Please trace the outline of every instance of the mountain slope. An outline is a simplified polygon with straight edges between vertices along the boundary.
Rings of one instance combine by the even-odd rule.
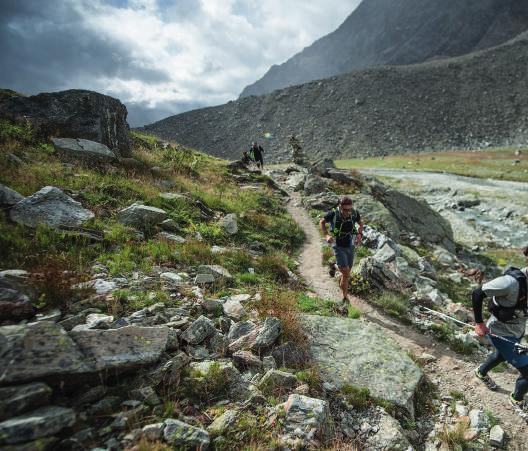
[[[420,63],[433,58],[457,56],[501,44],[528,29],[528,2],[515,0],[364,0],[336,31],[320,39],[282,64],[272,66],[262,78],[244,89],[240,96],[261,95],[277,89],[348,72],[354,70],[383,65],[398,65]]]
[[[414,65],[376,68],[360,71],[288,88],[260,97],[247,97],[220,106],[200,109],[173,116],[145,127],[150,132],[167,139],[172,139],[222,157],[237,158],[250,142],[270,132],[274,138],[265,144],[267,160],[288,160],[287,138],[292,132],[300,137],[310,157],[326,155],[332,156],[377,155],[392,152],[431,150],[525,143],[528,138],[528,129],[525,119],[528,113],[528,33],[524,33],[517,38],[503,45],[461,57]]]

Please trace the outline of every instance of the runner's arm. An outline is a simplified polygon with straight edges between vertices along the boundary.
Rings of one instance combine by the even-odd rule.
[[[472,297],[472,301],[473,311],[476,324],[483,323],[482,309],[483,301],[487,294],[479,287],[473,290]]]

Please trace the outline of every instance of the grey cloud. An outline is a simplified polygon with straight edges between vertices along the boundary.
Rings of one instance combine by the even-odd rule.
[[[5,86],[27,93],[56,90],[74,87],[72,85],[103,77],[113,77],[126,80],[137,79],[147,83],[156,83],[170,80],[169,74],[159,70],[142,67],[131,57],[131,50],[123,44],[112,40],[104,39],[84,26],[83,19],[73,7],[72,3],[55,0],[46,1],[45,7],[41,0],[1,0],[2,13],[0,20],[0,86]]]
[[[128,122],[131,127],[138,127],[155,122],[172,115],[198,108],[206,106],[204,103],[198,102],[167,102],[163,104],[159,104],[154,108],[149,107],[145,104],[128,102],[126,104],[128,112]]]

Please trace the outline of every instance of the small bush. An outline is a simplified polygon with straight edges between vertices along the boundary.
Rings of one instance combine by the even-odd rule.
[[[323,381],[317,369],[313,367],[308,368],[303,370],[296,373],[296,377],[302,382],[306,384],[310,387],[310,392],[313,394],[317,394],[322,392],[323,388]]]
[[[209,368],[209,370],[206,374],[193,370],[189,370],[189,377],[187,380],[187,386],[192,396],[204,403],[208,404],[223,399],[228,395],[230,384],[228,372],[224,370],[218,362],[213,362]]]
[[[372,301],[390,315],[402,319],[407,319],[408,316],[409,304],[406,298],[401,293],[390,291],[384,291],[370,298]]]
[[[484,410],[484,415],[486,418],[490,428],[491,428],[499,424],[500,423],[499,419],[489,410],[488,409]]]
[[[349,404],[358,409],[364,409],[370,405],[371,401],[370,392],[368,388],[362,388],[358,387],[348,384],[341,387],[341,392]]]
[[[348,318],[355,319],[356,319],[360,318],[361,314],[360,310],[350,305],[348,307]]]
[[[274,281],[283,283],[289,281],[288,268],[284,262],[283,258],[277,254],[270,255],[265,255],[257,259],[256,263],[256,267],[259,271],[267,276]]]
[[[292,341],[302,347],[307,348],[307,338],[303,331],[302,327],[299,321],[298,292],[287,290],[275,289],[273,290],[267,290],[263,291],[261,300],[253,304],[254,307],[258,312],[261,317],[274,316],[281,320],[282,336],[284,341]]]
[[[87,275],[83,276],[67,270],[62,263],[52,260],[48,260],[44,266],[34,268],[31,277],[39,295],[39,298],[36,307],[41,309],[57,307],[63,309],[67,309],[73,303],[92,293],[94,291],[88,288],[76,289],[72,287],[87,280]]]
[[[463,450],[463,451],[471,449],[470,447],[470,443],[465,437],[466,432],[469,430],[469,426],[467,422],[460,421],[453,427],[445,426],[443,430],[438,434],[438,438],[446,445],[449,450]]]
[[[252,273],[246,272],[248,273],[244,273],[237,276],[238,283],[241,285],[257,285],[260,283],[260,279],[258,275],[254,273]]]
[[[356,296],[366,296],[371,290],[370,284],[368,280],[364,278],[359,274],[355,273],[351,273],[349,281],[349,292]]]

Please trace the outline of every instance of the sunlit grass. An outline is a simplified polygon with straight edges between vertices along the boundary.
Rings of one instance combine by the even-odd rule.
[[[417,171],[446,172],[462,175],[485,178],[492,178],[528,182],[528,149],[504,148],[497,148],[489,150],[467,151],[449,151],[429,153],[418,153],[359,159],[336,160],[335,163],[338,168],[349,169],[375,168],[398,169]],[[517,149],[523,153],[519,156],[515,155]]]

